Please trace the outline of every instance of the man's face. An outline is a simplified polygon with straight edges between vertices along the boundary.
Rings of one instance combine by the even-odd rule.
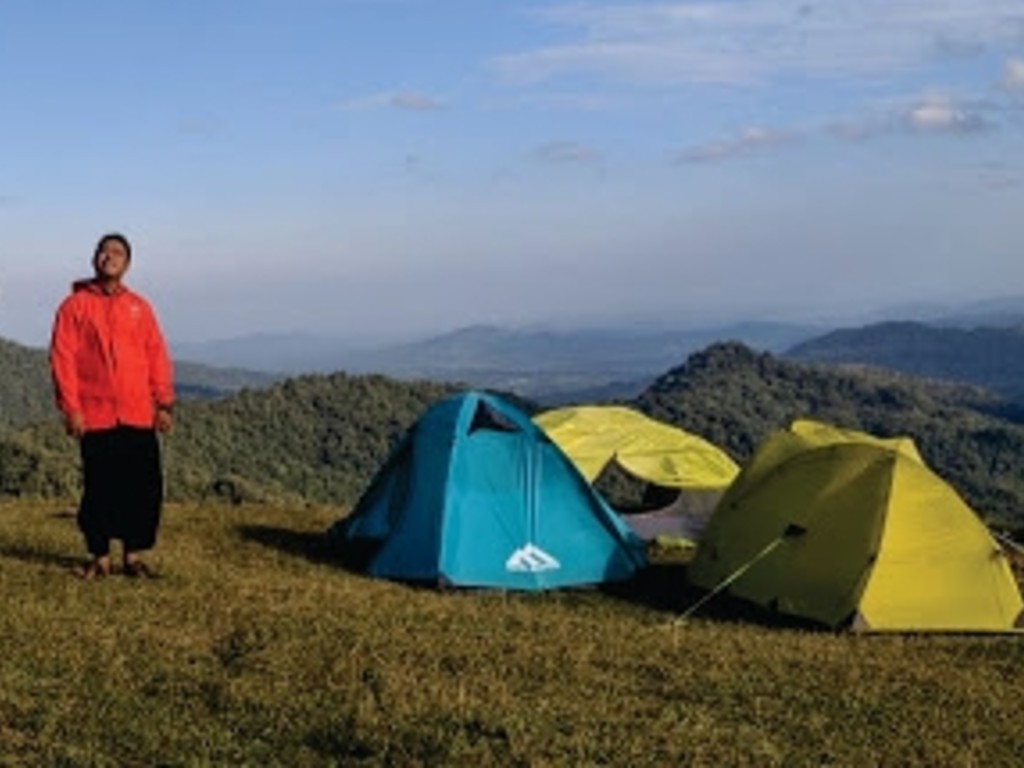
[[[97,277],[104,279],[120,280],[128,269],[129,263],[127,252],[123,244],[116,240],[109,240],[104,243],[94,258],[94,267]]]

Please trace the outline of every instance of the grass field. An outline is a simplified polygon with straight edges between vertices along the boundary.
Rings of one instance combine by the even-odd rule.
[[[660,567],[629,588],[526,595],[413,588],[351,574],[324,555],[321,533],[338,514],[329,510],[172,506],[167,509],[159,547],[150,559],[161,578],[79,581],[68,570],[81,560],[81,543],[68,505],[0,504],[0,765],[98,766],[211,765],[667,765],[892,765],[971,766],[1020,765],[1024,754],[1024,638],[1011,636],[853,636],[770,622],[721,604],[683,623],[674,619],[694,596],[683,589],[680,567]]]

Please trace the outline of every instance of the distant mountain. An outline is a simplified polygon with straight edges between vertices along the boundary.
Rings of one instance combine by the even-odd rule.
[[[223,368],[179,360],[174,360],[175,389],[179,398],[198,399],[218,398],[245,389],[264,389],[284,379],[283,375],[236,368]]]
[[[859,319],[833,323],[832,325],[848,327],[894,322],[916,322],[939,327],[954,327],[966,329],[979,327],[1006,328],[1024,323],[1024,296],[1009,296],[961,302],[920,302],[895,305],[871,312]]]
[[[934,315],[927,322],[932,325],[965,328],[1007,328],[1024,324],[1024,297],[1017,296],[986,299],[970,302]]]
[[[347,362],[358,348],[354,343],[343,339],[302,333],[265,333],[201,342],[169,342],[174,358],[218,367],[291,374],[302,373],[326,373],[346,368]]]
[[[784,354],[788,359],[836,364],[863,364],[882,367],[924,377],[969,383],[988,388],[1009,398],[1024,403],[1024,325],[1008,327],[978,327],[967,329],[952,327],[940,327],[910,322],[889,322],[852,329],[838,330],[798,344]]]
[[[571,330],[524,330],[482,325],[468,327],[425,340],[367,351],[352,357],[351,369],[366,372],[373,371],[403,378],[423,378],[465,382],[473,386],[507,390],[548,404],[590,397],[597,393],[620,396],[635,394],[654,376],[685,359],[689,354],[715,341],[738,340],[760,349],[778,350],[815,333],[809,327],[771,323],[751,323],[694,330],[673,330],[613,327]]]
[[[950,482],[987,520],[1024,530],[1024,424],[994,415],[1007,412],[1005,400],[977,387],[925,381],[903,374],[875,370],[846,370],[785,360],[735,344],[718,344],[690,357],[685,364],[663,374],[633,404],[652,416],[706,437],[743,464],[767,435],[798,418],[812,418],[882,436],[911,436],[928,464]]]
[[[794,339],[807,338],[814,332],[806,327],[764,323],[747,324],[694,330],[651,330],[614,327],[572,330],[523,330],[484,325],[471,326],[423,340],[363,352],[355,357],[356,364],[398,368],[499,369],[527,370],[538,367],[548,371],[614,370],[622,373],[663,370],[665,366],[677,363],[691,352],[713,341],[739,340],[762,349],[775,350],[792,344]]]
[[[0,338],[0,432],[44,420],[53,420],[56,415],[46,350],[28,347]],[[176,390],[180,398],[215,398],[245,388],[265,388],[282,377],[261,372],[217,368],[185,362],[175,362]]]
[[[424,339],[360,350],[343,341],[299,334],[258,336],[175,347],[181,357],[222,364],[244,362],[249,367],[298,373],[344,371],[351,373],[379,373],[405,380],[428,380],[460,382],[470,386],[507,391],[547,403],[594,397],[598,394],[625,398],[639,393],[654,376],[685,359],[688,354],[716,341],[737,340],[759,349],[778,351],[821,331],[812,327],[777,323],[748,323],[692,330],[676,330],[617,327],[578,329],[513,329],[487,325],[475,325]]]

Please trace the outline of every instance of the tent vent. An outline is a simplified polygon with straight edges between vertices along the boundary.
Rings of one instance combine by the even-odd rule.
[[[807,531],[807,528],[795,523],[790,523],[783,532],[782,536],[786,538],[793,538],[804,535]]]
[[[485,429],[496,431],[513,433],[522,431],[515,424],[506,417],[493,409],[481,400],[477,405],[472,422],[468,430],[469,435],[478,430]]]

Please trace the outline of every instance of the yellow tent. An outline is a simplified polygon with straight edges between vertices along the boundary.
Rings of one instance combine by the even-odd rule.
[[[701,538],[689,574],[692,584],[714,590],[727,589],[733,594],[782,613],[809,618],[833,627],[848,626],[856,630],[945,631],[1007,631],[1024,624],[1024,604],[1006,557],[981,520],[949,485],[924,465],[911,440],[904,438],[886,440],[803,420],[767,439],[719,502]]]
[[[565,407],[535,416],[535,421],[568,456],[590,483],[594,483],[605,469],[616,465],[663,499],[660,504],[641,513],[636,510],[624,515],[624,519],[638,536],[649,541],[664,537],[685,542],[693,547],[722,492],[737,476],[739,468],[727,454],[703,438],[650,418],[635,410],[621,406],[595,406]]]
[[[720,490],[728,486],[737,475],[739,468],[727,454],[703,438],[650,418],[635,410],[620,406],[577,406],[548,411],[535,417],[535,421],[569,457],[589,482],[593,482],[612,459],[630,474],[654,484],[669,488],[695,490]]]

